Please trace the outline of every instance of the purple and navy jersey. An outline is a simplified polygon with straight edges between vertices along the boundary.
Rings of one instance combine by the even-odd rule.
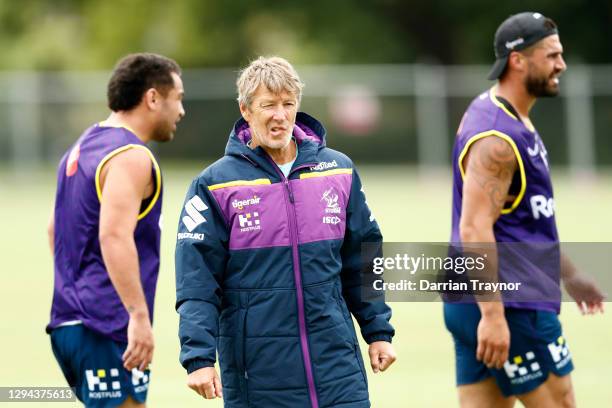
[[[366,203],[359,177],[349,157],[325,146],[325,128],[312,117],[299,112],[293,134],[299,146],[297,157],[287,178],[261,147],[250,149],[247,144],[251,137],[248,125],[242,119],[235,125],[223,157],[200,174],[189,187],[179,223],[176,251],[177,309],[180,315],[181,362],[188,372],[214,364],[218,352],[226,406],[236,407],[258,406],[327,407],[333,406],[370,407],[366,378],[351,313],[355,316],[367,343],[380,340],[391,341],[394,331],[389,322],[392,310],[382,301],[370,301],[361,297],[361,270],[368,262],[361,248],[363,243],[382,243],[382,234]]]
[[[520,119],[512,107],[506,102],[497,98],[494,87],[473,100],[463,117],[457,133],[453,150],[453,189],[451,242],[457,244],[461,242],[459,227],[462,207],[463,181],[465,173],[463,160],[471,145],[483,137],[498,137],[508,142],[514,151],[519,167],[513,178],[509,193],[516,198],[502,209],[501,214],[494,225],[494,235],[497,243],[517,243],[521,244],[497,245],[500,251],[499,278],[501,282],[530,282],[524,287],[532,293],[521,292],[523,299],[530,298],[530,302],[518,301],[504,297],[506,306],[529,309],[558,311],[560,306],[558,233],[556,225],[553,193],[546,148],[536,129],[529,129]]]
[[[100,202],[102,195],[100,184],[100,175],[103,165],[120,152],[133,148],[144,149],[151,157],[154,194],[142,202],[134,237],[138,253],[141,281],[151,317],[153,313],[154,297],[159,268],[160,250],[160,222],[162,202],[162,181],[160,169],[152,153],[133,132],[125,128],[107,127],[101,123],[89,127],[64,156],[59,164],[54,219],[55,230],[54,241],[54,288],[51,318],[47,331],[69,322],[80,322],[90,329],[118,341],[127,342],[127,326],[129,317],[110,279],[102,258],[99,237]]]

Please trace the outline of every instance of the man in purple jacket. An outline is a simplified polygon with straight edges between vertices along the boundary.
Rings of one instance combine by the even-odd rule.
[[[149,364],[153,356],[154,342],[151,324],[159,262],[162,196],[162,177],[156,159],[145,144],[151,141],[164,142],[172,140],[178,122],[185,114],[182,104],[183,88],[180,68],[173,60],[154,54],[132,54],[122,59],[116,67],[108,85],[108,105],[112,112],[108,119],[89,127],[63,156],[58,169],[58,180],[55,208],[49,223],[49,242],[54,255],[55,279],[51,318],[46,330],[51,336],[53,352],[70,386],[75,388],[77,397],[88,407],[144,406],[149,383]]]
[[[225,408],[269,407],[314,408],[370,408],[367,377],[352,316],[356,318],[367,347],[373,373],[385,371],[397,358],[391,342],[395,331],[390,323],[391,309],[382,298],[370,299],[362,296],[361,272],[371,264],[371,257],[361,246],[366,243],[381,245],[382,234],[367,204],[358,173],[352,161],[345,155],[326,146],[326,129],[319,121],[299,109],[303,84],[292,65],[281,57],[260,57],[242,71],[237,82],[239,107],[241,115],[231,131],[224,156],[196,177],[189,188],[180,219],[176,250],[176,270],[177,310],[180,315],[179,336],[181,343],[180,361],[188,373],[188,386],[207,400],[223,396]],[[218,356],[221,378],[215,368]]]

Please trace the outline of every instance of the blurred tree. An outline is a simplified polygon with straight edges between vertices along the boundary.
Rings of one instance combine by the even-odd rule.
[[[163,0],[132,0],[114,1],[90,0],[22,1],[0,0],[0,69],[107,69],[123,54],[143,50],[162,53],[174,57],[185,67],[237,66],[260,54],[280,54],[297,63],[403,63],[430,61],[448,64],[487,63],[492,60],[492,37],[497,25],[510,14],[530,9],[552,17],[558,22],[568,58],[595,63],[612,62],[612,2],[608,0],[547,0],[517,1],[491,4],[489,0],[435,0],[425,1],[385,0],[284,1],[258,0],[245,1],[183,0],[170,2]]]

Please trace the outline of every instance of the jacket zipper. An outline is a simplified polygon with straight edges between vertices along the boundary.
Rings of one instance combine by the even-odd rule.
[[[241,323],[241,339],[240,344],[236,344],[239,348],[240,355],[238,360],[239,368],[243,373],[243,380],[241,380],[240,385],[241,392],[246,396],[246,400],[248,401],[248,373],[246,365],[246,333],[248,310],[248,306],[244,310]]]
[[[292,253],[294,277],[296,289],[298,312],[298,317],[300,340],[309,393],[312,408],[319,408],[315,385],[309,348],[308,343],[305,316],[304,298],[298,250],[297,225],[294,203],[295,204],[294,196],[289,181],[288,177],[285,177],[276,164],[269,158],[272,163],[275,170],[280,177],[285,187],[287,197],[291,203],[287,207],[289,222],[289,229],[292,248]],[[316,163],[310,163],[301,165],[291,170],[289,176],[294,172],[300,169],[316,165]]]

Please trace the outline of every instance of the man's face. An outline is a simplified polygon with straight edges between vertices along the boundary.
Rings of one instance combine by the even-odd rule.
[[[166,96],[160,95],[161,99],[161,108],[158,114],[158,119],[155,127],[153,131],[153,140],[160,142],[172,141],[177,128],[177,123],[181,120],[185,113],[182,103],[184,93],[183,84],[180,76],[175,73],[171,73],[175,85],[168,91]]]
[[[290,142],[297,114],[298,102],[297,97],[291,92],[284,91],[279,94],[275,94],[269,91],[266,86],[259,86],[252,99],[250,106],[240,106],[241,113],[245,120],[249,123],[255,143],[271,149],[284,149]]]
[[[558,35],[552,35],[543,39],[536,45],[531,54],[527,56],[528,71],[525,80],[525,85],[529,94],[536,97],[541,97],[556,96],[559,92],[559,77],[567,68],[562,56],[563,49]]]

